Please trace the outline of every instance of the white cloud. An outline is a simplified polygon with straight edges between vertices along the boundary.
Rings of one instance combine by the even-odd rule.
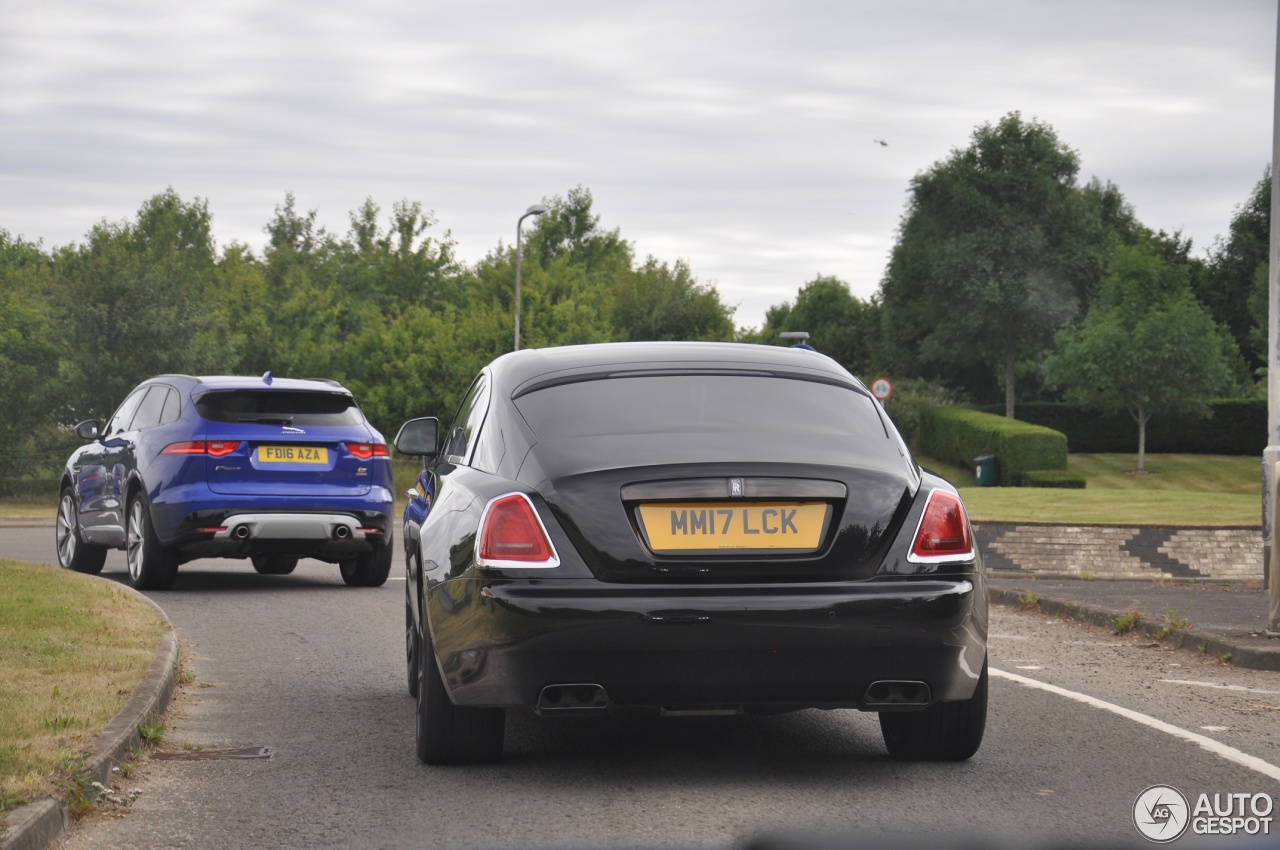
[[[471,2],[465,4],[335,3],[94,4],[85,0],[49,0],[7,12],[0,34],[0,228],[54,245],[78,241],[96,220],[130,218],[147,197],[168,187],[209,201],[219,242],[264,243],[262,229],[288,190],[332,230],[345,231],[348,213],[370,195],[385,207],[402,198],[422,201],[453,233],[466,260],[514,238],[515,219],[530,203],[581,184],[592,190],[601,222],[665,261],[685,257],[700,280],[713,281],[747,324],[819,273],[838,275],[865,297],[879,282],[913,175],[968,141],[974,127],[1016,109],[1050,123],[1082,157],[1082,176],[1115,181],[1150,227],[1183,231],[1204,248],[1226,231],[1232,208],[1245,199],[1270,157],[1276,13],[1273,2],[905,2],[664,2],[640,4]]]

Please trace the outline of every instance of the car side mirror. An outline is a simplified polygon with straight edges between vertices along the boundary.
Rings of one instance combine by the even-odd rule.
[[[78,438],[85,441],[91,441],[99,439],[101,432],[101,424],[99,420],[88,420],[78,423],[75,427],[75,432]]]
[[[437,447],[439,423],[437,417],[422,417],[406,421],[400,428],[394,440],[394,446],[400,454],[430,458],[438,455]]]

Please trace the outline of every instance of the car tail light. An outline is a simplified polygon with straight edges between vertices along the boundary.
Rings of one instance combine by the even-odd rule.
[[[344,446],[349,453],[361,460],[367,460],[376,457],[389,457],[386,445],[381,443],[345,443]]]
[[[908,557],[909,561],[916,563],[934,563],[972,560],[975,556],[970,533],[970,528],[962,502],[956,494],[936,489],[930,493]]]
[[[490,567],[547,568],[559,566],[560,561],[541,520],[528,497],[520,493],[512,493],[492,499],[483,512],[477,534],[478,545],[476,558],[478,565]]]
[[[240,445],[240,441],[186,441],[169,444],[161,452],[167,454],[192,455],[207,455],[213,457],[224,457],[236,451]]]

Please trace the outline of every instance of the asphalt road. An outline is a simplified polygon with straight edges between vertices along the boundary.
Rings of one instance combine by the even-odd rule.
[[[987,738],[976,757],[964,764],[904,764],[886,756],[874,715],[813,711],[773,717],[659,719],[631,716],[552,720],[520,715],[508,718],[506,761],[496,766],[428,768],[414,758],[413,703],[405,687],[401,566],[383,589],[346,589],[333,566],[304,561],[292,577],[263,577],[237,562],[204,561],[183,565],[174,590],[151,593],[177,626],[195,683],[184,688],[170,713],[162,749],[270,746],[269,760],[145,761],[116,788],[143,792],[129,811],[92,816],[75,827],[61,845],[67,848],[143,848],[612,846],[741,846],[753,837],[836,832],[848,837],[841,846],[880,847],[883,835],[925,837],[943,846],[961,836],[981,836],[1021,846],[1029,844],[1147,846],[1131,822],[1134,798],[1151,784],[1173,784],[1193,800],[1201,793],[1280,793],[1280,674],[1242,670],[1086,626],[1000,609],[992,622],[991,667],[1113,703],[1229,746],[1262,761],[1252,769],[1162,730],[1062,695],[993,675]],[[51,562],[53,529],[0,528],[0,556]],[[111,553],[103,577],[127,580],[121,553]],[[1217,846],[1213,840],[1186,837],[1179,846]]]

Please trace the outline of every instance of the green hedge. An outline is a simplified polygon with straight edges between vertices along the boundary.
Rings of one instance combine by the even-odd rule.
[[[1267,437],[1267,400],[1251,398],[1215,400],[1211,402],[1212,415],[1205,419],[1171,416],[1153,416],[1148,423],[1146,451],[1156,453],[1180,453],[1261,456]],[[1137,425],[1128,413],[1108,414],[1066,403],[1024,403],[1017,404],[1016,412],[1018,420],[1054,429],[1065,434],[1072,452],[1107,453],[1131,453],[1137,451],[1138,433]],[[982,409],[994,413],[1004,411],[1001,406]]]
[[[958,407],[935,407],[922,411],[917,442],[921,454],[962,466],[971,466],[977,456],[994,454],[997,458],[997,482],[1003,486],[1015,486],[1021,483],[1024,475],[1031,470],[1065,470],[1067,463],[1067,438],[1061,433],[1051,429],[988,413]]]

